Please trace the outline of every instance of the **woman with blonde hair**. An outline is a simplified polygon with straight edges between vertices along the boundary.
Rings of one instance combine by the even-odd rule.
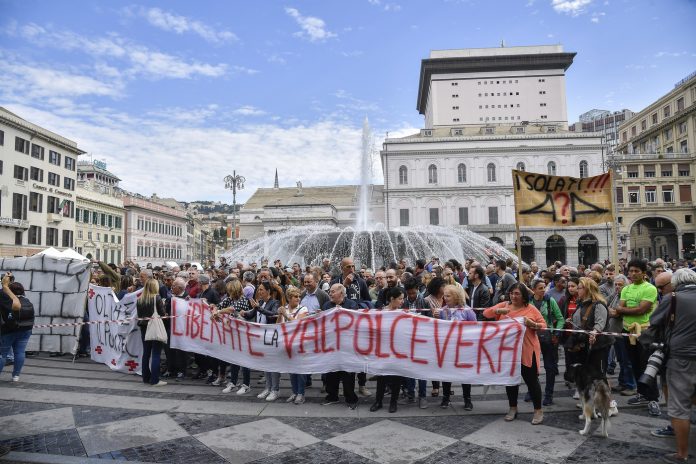
[[[251,306],[248,300],[243,294],[243,289],[239,279],[232,279],[226,285],[225,289],[227,293],[217,307],[213,306],[212,318],[219,321],[224,314],[234,318],[239,317],[240,311],[251,311]],[[238,365],[230,364],[230,380],[222,391],[224,393],[229,393],[236,390],[236,395],[244,395],[250,391],[250,369],[246,367],[241,367]],[[227,363],[221,363],[218,386],[224,379]],[[240,367],[242,371],[242,384],[238,384]]]
[[[434,316],[445,320],[456,321],[469,321],[476,322],[477,320],[475,312],[465,304],[466,298],[466,293],[460,285],[449,284],[444,287],[444,294],[445,306],[433,310]],[[443,398],[440,407],[446,409],[450,407],[451,403],[450,399],[452,382],[442,382],[443,390]],[[473,410],[473,404],[471,400],[471,384],[462,384],[462,388],[464,401],[464,410],[469,411]]]
[[[300,305],[300,297],[301,293],[299,289],[290,285],[286,291],[287,304],[279,309],[278,323],[289,322],[302,319],[308,316],[308,308]],[[291,373],[290,375],[292,394],[285,402],[299,405],[305,403],[305,387],[307,374],[295,374]]]
[[[142,365],[142,379],[144,383],[156,386],[163,386],[168,383],[159,380],[160,371],[161,353],[164,343],[152,340],[145,340],[145,337],[149,320],[139,320],[138,325],[140,328],[143,346]],[[163,301],[159,294],[159,284],[157,280],[148,278],[136,302],[137,314],[138,318],[152,318],[156,311],[158,315],[164,316],[165,314]]]
[[[597,284],[591,277],[580,277],[577,289],[578,308],[573,315],[571,322],[574,328],[591,332],[589,336],[584,333],[574,333],[568,344],[568,351],[575,353],[577,361],[582,362],[587,359],[586,363],[595,367],[601,374],[601,378],[606,381],[606,375],[608,351],[613,339],[606,335],[597,335],[597,332],[605,332],[608,320],[608,311],[606,305],[606,301],[602,295]]]

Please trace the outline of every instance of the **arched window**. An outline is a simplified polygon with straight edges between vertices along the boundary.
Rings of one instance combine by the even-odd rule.
[[[584,160],[579,163],[579,170],[580,178],[584,178],[588,177],[588,163]]]
[[[401,165],[399,169],[399,183],[400,185],[404,185],[408,183],[408,171],[406,167],[406,166]]]
[[[516,169],[519,171],[524,171],[526,170],[525,165],[523,162],[518,162],[516,166]]]
[[[496,168],[494,164],[490,162],[487,166],[487,174],[488,182],[496,182]]]
[[[437,182],[437,167],[433,164],[431,164],[428,169],[428,180],[430,184],[436,184]]]
[[[458,182],[461,183],[465,183],[466,181],[466,165],[462,163],[458,165]]]
[[[548,175],[553,175],[555,176],[557,172],[556,165],[556,163],[552,161],[550,161],[549,163],[548,161],[547,167]]]

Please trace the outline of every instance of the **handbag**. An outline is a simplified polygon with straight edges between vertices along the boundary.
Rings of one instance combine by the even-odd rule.
[[[565,340],[564,346],[567,351],[575,353],[586,350],[589,342],[589,337],[587,334],[579,332],[574,332]],[[590,304],[586,309],[581,318],[581,324],[580,328],[583,329],[591,311],[594,309],[595,304]]]
[[[152,318],[148,322],[146,331],[145,336],[145,341],[156,341],[161,342],[166,344],[168,340],[167,334],[164,325],[163,321],[159,315],[157,311],[156,304],[156,299],[153,303],[153,313]]]

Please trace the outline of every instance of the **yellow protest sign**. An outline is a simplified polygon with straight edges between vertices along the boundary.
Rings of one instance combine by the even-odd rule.
[[[576,178],[564,176],[556,176],[512,170],[516,218],[518,227],[532,226],[539,227],[547,226],[551,227],[584,226],[602,223],[613,222],[611,172],[588,178]]]

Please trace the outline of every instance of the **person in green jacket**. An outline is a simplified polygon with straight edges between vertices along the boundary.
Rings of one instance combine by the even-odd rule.
[[[549,329],[540,331],[538,333],[546,376],[546,381],[544,398],[542,404],[546,406],[553,404],[553,398],[555,378],[558,373],[558,334],[552,329],[562,329],[565,321],[558,305],[554,299],[545,294],[546,288],[546,282],[541,279],[537,279],[532,282],[532,287],[533,297],[530,301],[540,312],[544,318]]]

